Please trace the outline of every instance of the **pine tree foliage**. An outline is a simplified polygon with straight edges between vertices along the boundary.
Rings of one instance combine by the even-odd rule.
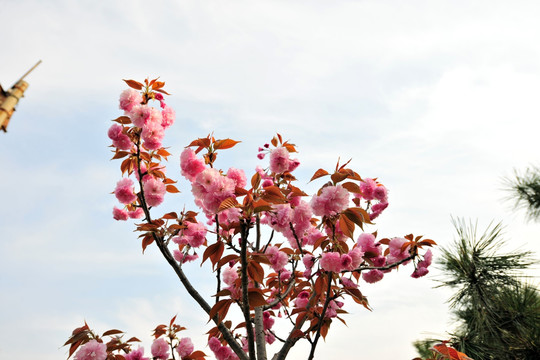
[[[540,220],[540,168],[536,167],[529,167],[521,174],[515,171],[514,178],[510,179],[505,179],[506,189],[510,194],[509,198],[515,201],[516,208],[525,208],[529,219],[537,221]]]
[[[540,293],[536,287],[523,281],[523,270],[536,263],[528,251],[502,252],[505,245],[502,235],[502,224],[490,224],[482,234],[478,234],[477,224],[469,223],[459,219],[453,221],[458,236],[449,248],[442,248],[442,254],[439,258],[438,264],[443,273],[439,287],[451,287],[455,292],[449,301],[452,312],[457,321],[457,327],[451,335],[452,339],[451,343],[455,348],[476,360],[517,360],[540,359]],[[433,340],[428,339],[414,344],[419,351]]]

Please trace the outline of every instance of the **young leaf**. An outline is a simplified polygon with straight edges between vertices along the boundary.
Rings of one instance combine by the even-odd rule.
[[[327,171],[321,168],[316,171],[310,180],[310,182],[314,180],[323,176],[325,176],[329,174]]]
[[[123,81],[125,81],[128,86],[137,90],[141,90],[143,86],[143,84],[134,80],[127,80],[123,79]]]
[[[218,140],[214,143],[214,150],[223,149],[228,149],[233,147],[237,144],[241,142],[239,141],[237,141],[227,138],[228,139]]]

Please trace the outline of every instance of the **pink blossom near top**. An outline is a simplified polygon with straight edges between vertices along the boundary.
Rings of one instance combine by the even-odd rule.
[[[162,127],[165,129],[169,127],[174,123],[175,119],[175,113],[174,109],[170,107],[165,105],[161,113],[162,122],[161,123]]]
[[[107,347],[105,344],[101,343],[96,340],[91,340],[86,343],[79,349],[75,355],[74,360],[105,360],[107,356],[107,352],[106,351]]]
[[[362,233],[359,237],[357,243],[360,247],[363,252],[366,253],[370,252],[372,256],[377,256],[381,254],[381,248],[379,242],[375,243],[375,237],[373,234],[369,233]]]
[[[323,253],[321,258],[320,261],[320,265],[323,270],[327,271],[336,272],[336,273],[341,271],[342,269],[341,255],[337,252],[326,252],[328,253]]]
[[[360,183],[360,189],[362,193],[361,196],[366,200],[373,200],[374,198],[374,192],[377,185],[376,181],[370,178],[366,178],[361,182]]]
[[[184,230],[184,235],[189,245],[193,247],[199,247],[205,242],[206,238],[205,238],[207,231],[206,227],[200,223],[195,223],[187,222],[187,229]]]
[[[180,339],[177,347],[177,351],[179,355],[182,359],[190,355],[194,350],[194,346],[191,340],[192,339],[185,337],[187,338],[182,338]]]
[[[245,187],[247,183],[246,176],[243,170],[230,167],[232,168],[229,168],[226,175],[235,182],[235,186],[240,188],[244,188]]]
[[[156,150],[160,148],[162,144],[162,141],[164,137],[164,130],[161,124],[161,119],[155,121],[147,121],[143,128],[141,135],[143,141],[143,145],[146,149],[151,150]]]
[[[122,221],[126,221],[129,217],[128,213],[126,210],[117,208],[118,207],[114,207],[113,210],[113,218],[116,220]]]
[[[169,345],[166,340],[162,338],[155,339],[151,346],[151,352],[153,356],[153,357],[162,360],[167,360],[169,356]]]
[[[387,190],[385,186],[381,184],[378,184],[375,188],[373,192],[373,194],[374,198],[382,202],[387,202]]]
[[[128,178],[124,178],[117,182],[117,185],[115,191],[115,195],[119,202],[123,204],[130,204],[134,202],[137,198],[137,196],[134,192],[133,187],[134,185],[132,180]]]
[[[282,173],[288,171],[289,167],[289,151],[284,147],[277,147],[270,152],[270,170],[275,173]]]
[[[222,278],[225,284],[229,285],[233,285],[238,278],[239,278],[238,271],[236,267],[230,267],[226,266],[222,268]]]
[[[133,107],[139,104],[143,101],[142,96],[139,92],[134,89],[129,88],[123,91],[120,95],[119,104],[119,108],[124,111],[129,112],[131,111]]]
[[[143,127],[151,116],[151,111],[152,107],[148,105],[136,105],[130,110],[129,115],[130,118],[132,122],[135,126],[139,128],[143,128]]]
[[[163,202],[166,189],[165,185],[162,181],[151,176],[144,177],[143,189],[146,202],[149,206],[158,206]]]
[[[124,355],[125,360],[151,360],[147,357],[144,357],[144,348],[142,347],[140,347],[136,350],[134,350],[129,353]]]
[[[206,167],[204,161],[198,158],[193,150],[187,147],[182,153],[180,157],[180,164],[182,175],[188,179],[189,181],[193,181],[197,175],[203,171]]]
[[[362,274],[362,278],[368,283],[374,283],[379,281],[384,277],[384,273],[381,271],[376,269],[372,269],[372,270]]]
[[[311,201],[311,206],[315,215],[320,216],[333,216],[339,213],[347,208],[349,204],[349,192],[344,188],[340,184],[336,186],[328,186],[323,188],[320,195],[314,195]]]

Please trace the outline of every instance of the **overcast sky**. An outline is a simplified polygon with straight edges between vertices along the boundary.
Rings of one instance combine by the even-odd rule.
[[[169,165],[168,176],[179,179],[178,155],[191,139],[214,132],[216,137],[243,140],[234,150],[222,155],[223,169],[233,164],[251,174],[258,163],[257,148],[278,132],[299,146],[299,185],[314,188],[306,183],[317,168],[333,168],[338,158],[353,159],[350,165],[365,177],[376,177],[389,188],[390,206],[371,230],[385,237],[422,234],[447,247],[454,237],[451,216],[477,220],[481,230],[491,221],[505,223],[509,249],[522,248],[540,252],[540,225],[529,222],[505,200],[502,178],[531,164],[538,164],[540,119],[540,2],[534,1],[64,1],[0,0],[0,21],[3,31],[0,50],[0,83],[7,89],[40,58],[44,61],[27,79],[30,85],[5,134],[0,133],[0,359],[65,359],[68,351],[60,346],[85,319],[98,332],[117,327],[148,342],[151,329],[178,314],[179,323],[189,328],[187,333],[205,353],[206,316],[198,310],[154,248],[142,254],[132,223],[115,223],[110,213],[117,200],[110,193],[121,176],[118,163],[112,161],[106,132],[112,119],[121,115],[117,100],[125,85],[120,79],[162,76],[171,95],[167,102],[176,109],[177,119],[164,141],[174,154]],[[325,343],[318,347],[317,359],[411,359],[416,355],[411,342],[427,336],[442,338],[455,327],[448,313],[448,291],[433,289],[436,270],[423,279],[413,280],[407,267],[377,283],[360,287],[375,311],[349,305],[348,327],[335,321]],[[186,180],[180,180],[181,195],[171,196],[158,212],[181,209],[190,199]],[[189,264],[188,271],[209,295],[212,287],[197,265]],[[307,358],[306,347],[297,347],[291,359]]]

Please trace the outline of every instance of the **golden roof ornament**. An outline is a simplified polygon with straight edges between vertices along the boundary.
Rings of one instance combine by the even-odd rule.
[[[7,91],[3,89],[0,84],[0,130],[7,132],[7,127],[9,123],[11,117],[20,98],[24,96],[24,93],[28,87],[28,83],[24,79],[27,75],[35,69],[41,62],[40,60],[30,69]]]

